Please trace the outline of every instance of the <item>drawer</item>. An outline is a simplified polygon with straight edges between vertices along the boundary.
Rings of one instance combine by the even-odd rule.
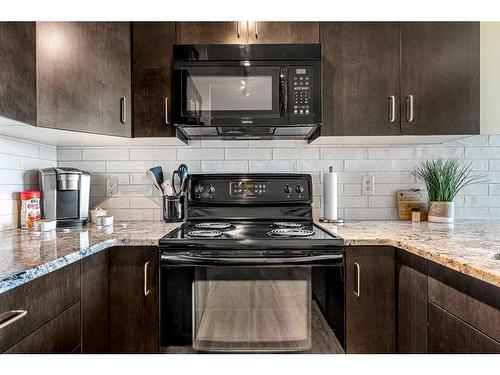
[[[436,354],[481,354],[500,353],[500,344],[491,338],[484,334],[465,322],[459,319],[433,303],[429,301],[429,330],[428,337],[429,353]]]
[[[63,354],[77,352],[80,345],[80,331],[81,327],[80,312],[80,302],[78,302],[48,322],[7,350],[5,354]]]
[[[430,301],[487,335],[500,343],[500,288],[491,285],[449,269],[440,269],[430,265],[429,267],[428,290],[428,297]]]
[[[3,323],[12,322],[0,329],[0,353],[28,335],[59,314],[80,300],[80,262],[76,262],[13,289],[0,295],[0,319]],[[17,314],[18,320],[12,319]]]

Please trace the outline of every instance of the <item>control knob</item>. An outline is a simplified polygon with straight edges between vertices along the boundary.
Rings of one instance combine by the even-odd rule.
[[[202,185],[196,185],[194,188],[195,195],[196,194],[201,194],[203,191],[204,190]]]
[[[212,185],[211,184],[208,190],[209,194],[214,194],[216,190],[216,188]]]
[[[299,186],[298,184],[295,188],[295,191],[300,194],[302,194],[304,192],[304,188],[303,186],[299,184]]]
[[[286,194],[290,194],[292,190],[288,184],[284,186],[284,191]]]

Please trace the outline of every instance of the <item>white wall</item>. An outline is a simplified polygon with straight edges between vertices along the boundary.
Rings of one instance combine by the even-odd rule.
[[[500,39],[500,22],[481,22],[480,40],[481,46],[480,54],[481,56],[480,89],[481,101],[480,106],[481,110],[480,114],[481,134],[500,134]]]
[[[20,192],[25,190],[38,189],[38,175],[36,170],[42,168],[52,167],[57,165],[57,153],[55,147],[46,145],[28,142],[17,139],[0,136],[0,230],[15,228],[19,227]]]
[[[418,184],[411,172],[418,161],[428,158],[456,158],[473,163],[476,172],[490,176],[491,182],[470,187],[456,199],[457,217],[473,219],[500,219],[500,135],[482,135],[438,145],[416,145],[356,146],[348,145],[331,147],[308,145],[301,141],[198,141],[187,147],[74,148],[58,147],[58,158],[60,166],[72,166],[90,171],[92,175],[91,203],[108,209],[118,219],[161,219],[160,199],[143,173],[153,165],[161,165],[168,174],[181,163],[186,163],[192,172],[302,172],[312,174],[314,183],[314,201],[315,215],[320,216],[323,207],[321,173],[328,170],[328,166],[333,165],[339,173],[339,215],[348,219],[397,219],[396,200],[395,194],[397,190],[423,186]],[[361,177],[368,174],[375,175],[375,196],[361,196]],[[119,196],[115,198],[105,198],[105,181],[107,177],[119,178]]]

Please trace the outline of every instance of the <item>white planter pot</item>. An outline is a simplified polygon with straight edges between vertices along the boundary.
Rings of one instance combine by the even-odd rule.
[[[454,220],[454,202],[444,202],[430,201],[429,204],[428,219],[430,222],[447,223],[452,223]]]

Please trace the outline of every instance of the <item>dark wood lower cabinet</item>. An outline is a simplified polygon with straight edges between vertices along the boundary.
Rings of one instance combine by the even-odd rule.
[[[81,353],[105,353],[109,351],[109,250],[107,249],[83,259],[81,263],[81,300],[82,338]]]
[[[110,352],[115,353],[158,353],[159,347],[158,312],[159,314],[158,295],[159,274],[158,265],[158,249],[154,247],[115,247],[110,249],[109,268],[109,283],[110,287],[109,306],[109,328]]]
[[[429,304],[429,353],[440,354],[448,354],[481,353],[485,354],[490,353],[500,353],[500,343],[494,340],[468,324],[431,302]]]
[[[359,246],[347,247],[346,276],[346,353],[392,353],[396,352],[395,289],[395,278],[394,249],[390,247],[371,246],[367,247]]]
[[[397,353],[418,354],[427,353],[427,306],[428,302],[427,289],[427,262],[425,259],[402,250],[396,249],[397,311]]]
[[[38,329],[7,350],[5,354],[62,354],[73,353],[80,345],[80,331],[81,327],[80,310],[80,303],[78,302]]]

